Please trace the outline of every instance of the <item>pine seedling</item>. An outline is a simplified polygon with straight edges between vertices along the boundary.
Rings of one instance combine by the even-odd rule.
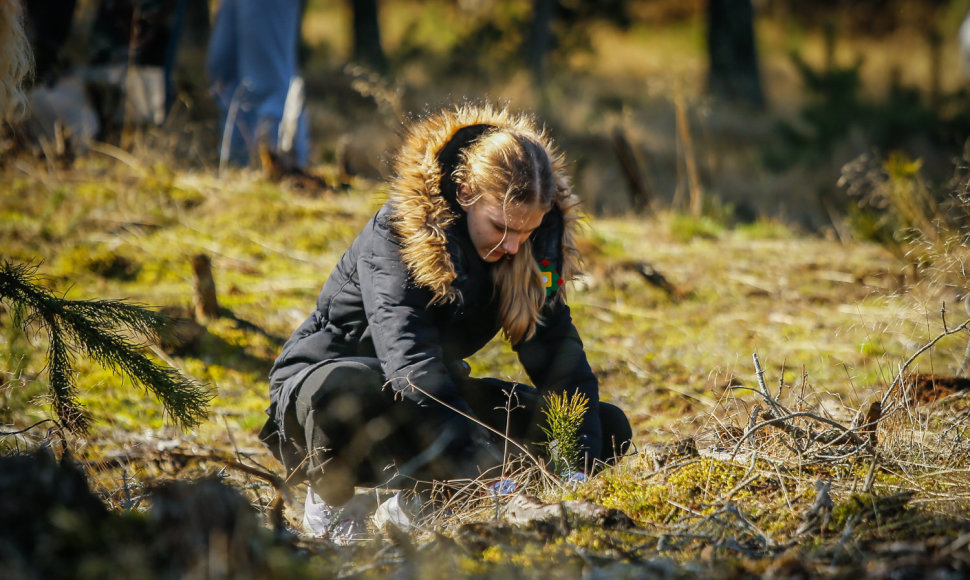
[[[564,392],[560,394],[549,394],[544,397],[543,413],[546,418],[546,424],[540,428],[546,436],[545,445],[555,473],[564,473],[582,470],[580,438],[579,432],[588,406],[588,399],[584,394],[577,392],[571,395]]]
[[[107,368],[111,368],[146,387],[157,397],[177,425],[184,427],[196,426],[207,414],[206,408],[213,395],[208,388],[184,376],[175,369],[158,364],[144,353],[144,346],[135,336],[155,341],[170,322],[170,318],[144,307],[117,300],[70,300],[59,297],[39,286],[36,277],[37,266],[17,265],[0,260],[0,302],[9,307],[15,323],[25,334],[37,323],[46,331],[49,343],[47,357],[50,394],[54,411],[65,427],[76,432],[84,432],[91,421],[76,399],[74,362],[77,354],[82,353]]]

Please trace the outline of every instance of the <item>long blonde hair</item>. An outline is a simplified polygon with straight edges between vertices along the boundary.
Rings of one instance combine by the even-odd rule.
[[[23,81],[29,74],[32,67],[32,59],[30,47],[24,26],[23,9],[19,0],[0,0],[0,121],[22,114],[26,106],[26,98],[22,86]]]
[[[572,196],[568,184],[557,169],[562,165],[561,157],[553,151],[542,134],[533,134],[505,127],[488,131],[465,150],[453,177],[456,183],[464,184],[479,196],[491,195],[505,208],[526,205],[538,207],[546,212]],[[532,336],[546,300],[546,289],[530,243],[524,243],[514,256],[508,256],[496,263],[493,269],[493,277],[499,297],[499,313],[503,334],[513,345]]]

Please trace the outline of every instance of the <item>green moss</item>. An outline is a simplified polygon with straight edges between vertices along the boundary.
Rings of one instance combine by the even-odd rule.
[[[138,188],[143,194],[155,199],[160,207],[183,210],[193,208],[204,202],[205,196],[199,191],[177,185],[178,176],[171,167],[161,163],[155,163],[138,184]]]
[[[593,225],[588,231],[588,245],[593,248],[595,253],[606,258],[622,258],[626,256],[628,252],[624,244],[624,239],[608,228],[601,227],[597,225]]]
[[[655,484],[645,484],[631,480],[624,481],[612,480],[607,483],[606,488],[597,495],[598,500],[606,507],[618,509],[626,513],[639,523],[656,522],[664,521],[669,514],[674,508],[667,503],[669,493],[666,486]]]
[[[86,244],[82,243],[65,249],[52,264],[52,270],[68,273],[83,270],[103,278],[114,279],[128,282],[133,281],[141,270],[141,266],[138,259],[130,255],[131,249],[123,245],[111,247],[103,243]]]
[[[763,218],[748,224],[740,224],[734,228],[735,235],[740,239],[753,240],[788,239],[794,235],[791,228],[787,225],[776,219],[767,219]]]
[[[532,576],[536,575],[549,578],[568,578],[579,572],[582,565],[574,549],[565,545],[561,537],[554,541],[548,542],[525,541],[510,544],[489,546],[481,554],[481,561],[490,564],[493,573],[507,569],[509,573],[513,570]]]
[[[710,217],[705,216],[697,217],[678,213],[671,215],[668,225],[670,237],[674,240],[681,243],[686,243],[696,239],[717,240],[724,232],[724,226]]]
[[[882,525],[891,520],[896,521],[909,519],[900,515],[909,512],[910,508],[905,506],[906,501],[896,502],[891,497],[884,494],[866,493],[853,493],[846,500],[836,501],[832,511],[830,528],[836,530],[844,528],[849,518],[854,517],[858,520],[874,520]]]
[[[708,458],[703,458],[698,461],[676,470],[667,478],[667,482],[682,492],[677,495],[684,497],[698,498],[698,501],[709,501],[715,499],[736,486],[741,480],[747,469],[735,464],[727,463]]]

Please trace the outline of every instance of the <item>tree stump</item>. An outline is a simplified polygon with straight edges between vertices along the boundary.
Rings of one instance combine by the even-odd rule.
[[[220,311],[217,298],[215,284],[212,273],[210,258],[204,254],[197,254],[192,257],[192,265],[194,273],[194,301],[196,318],[201,320],[218,318]]]

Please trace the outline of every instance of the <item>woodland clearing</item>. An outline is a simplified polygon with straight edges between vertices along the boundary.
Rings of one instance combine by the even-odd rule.
[[[447,51],[426,47],[421,59],[401,63],[395,82],[344,66],[332,8],[313,2],[303,32],[314,49],[306,67],[320,163],[312,168],[332,186],[269,178],[255,170],[217,169],[212,125],[196,124],[189,108],[174,110],[163,129],[129,131],[75,159],[17,154],[0,158],[0,258],[35,267],[44,288],[70,299],[123,299],[191,317],[195,256],[210,260],[220,311],[200,320],[192,342],[176,350],[152,347],[153,356],[213,388],[208,420],[189,430],[175,428],[157,401],[113,372],[80,357],[76,366],[79,401],[94,419],[87,434],[68,434],[51,421],[43,332],[23,334],[5,304],[0,342],[0,489],[0,557],[14,578],[42,577],[71,568],[80,577],[618,578],[963,577],[970,571],[970,416],[965,258],[966,200],[933,213],[965,216],[939,252],[917,252],[924,239],[895,236],[915,224],[865,222],[836,182],[842,167],[873,147],[856,127],[831,144],[801,143],[819,158],[766,169],[766,152],[788,152],[775,137],[778,119],[806,128],[798,113],[810,103],[787,51],[798,50],[821,72],[824,51],[821,33],[761,23],[766,90],[774,110],[759,115],[710,103],[700,94],[703,62],[698,21],[642,22],[626,33],[594,27],[591,52],[574,55],[540,94],[521,71],[495,82],[494,70],[449,78]],[[302,321],[329,271],[382,201],[380,175],[404,117],[455,100],[454,94],[494,98],[538,113],[572,160],[573,180],[589,214],[583,240],[588,272],[569,286],[569,302],[604,397],[625,409],[633,422],[635,453],[576,487],[561,485],[528,463],[515,473],[521,490],[560,510],[561,517],[521,524],[509,522],[509,502],[489,496],[485,482],[474,482],[409,532],[375,531],[374,540],[344,547],[298,535],[304,485],[282,482],[281,468],[257,439],[267,401],[266,374],[285,337]],[[655,195],[650,211],[632,212],[611,137],[619,126],[635,147]],[[922,59],[906,58],[922,40],[911,31],[883,41],[877,60],[900,63],[902,80],[918,84],[926,72]],[[526,380],[508,346],[497,339],[470,362],[473,374]],[[872,190],[925,193],[919,162],[903,157]],[[859,69],[872,111],[889,116],[886,66]],[[910,139],[928,170],[950,174],[955,157],[918,136]],[[835,50],[836,65],[870,49],[868,39],[847,39]],[[19,455],[45,445],[80,469]],[[406,18],[389,28],[389,48],[407,46]],[[588,501],[613,511],[590,519],[569,501]],[[965,161],[957,161],[958,176],[946,193],[966,194]],[[954,109],[965,101],[954,77],[944,78]],[[449,15],[430,10],[423,16],[438,27]],[[697,213],[684,209],[701,192]],[[891,233],[876,244],[877,225]],[[687,158],[699,173],[692,185]]]

